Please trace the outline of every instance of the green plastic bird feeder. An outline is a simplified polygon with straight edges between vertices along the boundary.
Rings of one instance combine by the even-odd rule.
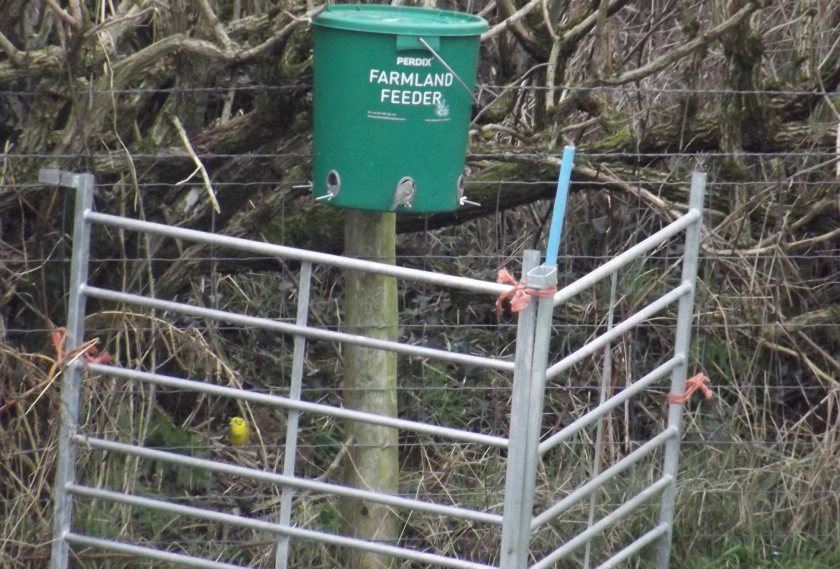
[[[455,210],[463,201],[464,167],[480,36],[488,24],[478,16],[443,10],[377,5],[331,5],[313,20],[314,71],[313,196],[319,201],[343,208],[419,213]]]

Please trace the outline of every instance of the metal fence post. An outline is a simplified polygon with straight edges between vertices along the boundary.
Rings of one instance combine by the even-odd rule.
[[[694,299],[701,235],[702,217],[698,217],[697,221],[686,229],[685,245],[681,279],[682,283],[691,283],[690,292],[682,296],[679,301],[676,327],[675,354],[683,356],[683,362],[673,370],[670,393],[679,395],[683,393],[686,381],[693,314]],[[672,481],[663,492],[660,513],[660,524],[668,525],[668,530],[660,539],[657,546],[656,569],[667,569],[669,565],[676,495],[676,484],[680,446],[683,405],[670,403],[668,413],[668,427],[675,427],[678,434],[665,443],[663,466],[663,476],[672,476]],[[706,173],[695,171],[692,175],[689,210],[702,211],[706,180]]]
[[[76,433],[81,379],[81,361],[70,361],[62,372],[61,395],[61,418],[58,442],[57,466],[55,484],[53,536],[50,565],[51,569],[67,569],[69,565],[69,545],[64,536],[70,532],[72,503],[67,487],[75,481],[75,448],[71,438]],[[85,297],[82,290],[87,280],[88,270],[90,235],[90,226],[85,219],[85,214],[91,209],[95,177],[91,174],[75,174],[54,170],[40,170],[39,181],[50,184],[76,189],[70,284],[65,344],[67,350],[71,351],[84,341]]]
[[[518,326],[509,444],[508,449],[500,562],[501,569],[523,569],[527,564],[527,559],[532,511],[542,405],[553,302],[553,297],[540,297],[540,303],[532,302],[520,314]],[[539,252],[530,250],[525,252],[523,263],[523,272],[526,276],[526,284],[533,288],[546,288],[556,281],[556,267],[535,267],[539,259]]]
[[[528,429],[525,444],[524,474],[522,487],[523,499],[522,517],[519,527],[519,538],[523,550],[520,559],[524,568],[527,563],[532,524],[534,495],[538,464],[540,460],[539,447],[542,425],[548,358],[551,339],[551,329],[554,311],[553,296],[540,296],[537,301],[537,310],[531,376],[530,400],[525,410],[528,417]],[[557,267],[545,264],[528,271],[526,278],[528,287],[540,290],[548,290],[557,284]]]

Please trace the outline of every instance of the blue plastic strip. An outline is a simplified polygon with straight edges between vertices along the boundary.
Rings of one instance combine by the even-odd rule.
[[[546,252],[546,265],[553,267],[557,265],[557,259],[563,225],[574,156],[575,148],[571,146],[566,146],[563,153],[557,188],[557,192],[554,205],[551,224]]]

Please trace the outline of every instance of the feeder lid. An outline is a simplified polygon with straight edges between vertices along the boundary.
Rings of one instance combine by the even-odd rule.
[[[351,31],[399,34],[425,34],[441,36],[472,36],[479,35],[488,29],[487,21],[478,16],[454,11],[402,6],[349,4],[337,5],[332,4],[312,20],[313,24],[325,27]]]

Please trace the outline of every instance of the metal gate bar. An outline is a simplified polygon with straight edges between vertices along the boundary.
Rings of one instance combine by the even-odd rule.
[[[530,527],[532,531],[549,522],[573,506],[629,467],[634,465],[660,447],[668,440],[674,437],[678,434],[675,428],[669,427],[647,442],[592,478],[587,482],[570,493],[561,500],[531,520]]]
[[[701,223],[689,226],[686,230],[681,279],[683,283],[692,285],[689,293],[682,297],[679,302],[676,325],[675,354],[683,354],[687,363],[690,344],[699,256],[701,233]],[[668,525],[668,531],[658,542],[656,565],[657,569],[667,569],[669,564],[676,494],[676,480],[678,469],[680,442],[680,437],[675,437],[666,442],[663,463],[663,473],[672,477],[672,482],[664,491],[660,512],[660,524]],[[706,175],[695,171],[692,176],[689,206],[690,211],[701,211],[705,193]],[[680,397],[685,390],[687,374],[687,365],[683,364],[672,371],[670,394]],[[682,432],[683,403],[675,403],[669,400],[668,426]]]
[[[668,531],[669,527],[667,524],[660,524],[644,534],[627,546],[622,549],[602,564],[597,567],[597,569],[613,569],[639,551],[654,542],[660,538]]]
[[[662,492],[675,481],[670,474],[665,474],[658,480],[644,489],[635,496],[610,513],[605,516],[588,529],[582,532],[536,564],[532,565],[530,569],[546,569],[572,552],[600,533],[605,529],[629,514]]]
[[[90,297],[133,305],[160,309],[186,315],[222,321],[243,326],[256,327],[272,331],[299,335],[318,340],[358,345],[366,347],[391,351],[410,356],[431,358],[502,371],[513,371],[514,363],[509,361],[447,351],[346,333],[320,329],[303,327],[270,319],[237,314],[224,311],[147,297],[90,286],[82,286],[81,293]]]
[[[550,367],[547,372],[548,378],[551,379],[600,350],[638,325],[691,293],[693,289],[693,283],[683,282],[682,284],[641,309],[625,320],[618,324],[610,330],[590,341],[584,346]]]
[[[365,272],[428,284],[450,287],[472,292],[485,293],[497,296],[510,290],[512,285],[414,269],[336,255],[316,252],[279,245],[216,234],[151,222],[94,212],[87,210],[82,217],[86,223],[93,223],[194,242],[221,246],[267,256],[278,257],[316,264],[327,265],[335,268]]]
[[[420,562],[459,569],[487,569],[493,567],[484,564],[382,544],[344,536],[289,526],[284,526],[272,522],[197,508],[149,498],[72,484],[67,487],[72,494],[138,506],[179,515],[183,515],[211,521],[218,521],[229,525],[287,535],[293,537],[322,542],[331,545],[348,547]],[[87,543],[106,549],[112,549],[114,544],[122,543],[105,539],[86,537]],[[159,559],[166,559],[170,553],[148,548],[148,550],[159,553]],[[66,540],[78,540],[78,534],[67,534]],[[228,567],[241,567],[234,565],[224,565]]]
[[[62,373],[60,417],[55,484],[53,531],[54,536],[51,546],[51,565],[54,569],[67,567],[69,558],[69,542],[63,537],[71,533],[72,499],[66,488],[75,481],[75,449],[70,436],[76,431],[80,397],[81,371],[80,358],[73,358]],[[80,292],[87,280],[90,242],[90,225],[80,221],[82,212],[90,210],[93,201],[94,179],[93,174],[73,174],[51,170],[42,171],[38,174],[41,182],[75,188],[75,220],[73,232],[73,253],[70,272],[70,285],[65,343],[69,350],[82,344],[84,339],[85,296]]]
[[[327,493],[342,497],[355,498],[401,508],[412,509],[484,523],[501,524],[502,516],[453,506],[442,505],[401,496],[294,477],[282,474],[205,459],[81,435],[73,435],[73,441],[91,448],[103,450],[203,469],[214,472],[236,475],[253,480],[304,490]]]
[[[287,398],[282,396],[249,391],[197,381],[182,379],[155,373],[127,369],[106,365],[89,363],[86,367],[97,374],[136,380],[163,386],[193,391],[272,406],[284,409],[315,413],[325,416],[361,422],[379,426],[396,428],[467,443],[482,444],[497,448],[507,448],[509,440],[505,438],[392,417],[377,415],[355,410]]]
[[[661,478],[534,564],[531,569],[546,569],[637,508],[661,494],[660,523],[601,563],[601,569],[614,567],[650,543],[658,540],[657,569],[667,569],[672,527],[682,405],[670,404],[666,429],[577,488],[538,515],[532,515],[536,466],[541,456],[670,373],[672,393],[682,393],[685,382],[700,236],[701,214],[705,175],[694,173],[688,211],[672,223],[551,296],[540,298],[519,315],[515,361],[461,354],[307,326],[308,294],[312,262],[497,296],[512,289],[507,285],[297,249],[92,212],[93,175],[41,170],[39,180],[77,189],[67,343],[69,349],[82,344],[86,297],[168,311],[294,335],[291,385],[288,397],[254,392],[180,378],[75,360],[68,363],[62,376],[62,401],[51,568],[67,569],[70,543],[105,548],[198,567],[229,568],[239,566],[79,534],[72,531],[72,496],[116,502],[271,532],[277,536],[276,567],[282,569],[288,562],[289,537],[313,540],[445,567],[486,569],[489,565],[290,525],[293,491],[316,491],[502,527],[501,569],[525,569],[531,533],[661,447],[666,448]],[[295,477],[295,457],[298,415],[303,412],[391,427],[436,437],[508,450],[504,513],[474,510]],[[301,401],[301,384],[307,339],[355,344],[415,356],[514,373],[511,437],[506,438]],[[286,447],[282,474],[111,441],[78,433],[79,391],[82,365],[96,374],[274,406],[288,411]],[[87,285],[91,225],[96,224],[301,261],[300,294],[295,324],[172,302]],[[249,478],[282,488],[278,522],[243,517],[75,483],[75,445]],[[640,379],[540,443],[540,429],[545,382],[577,364],[673,303],[678,302],[674,355]],[[553,308],[685,231],[685,250],[680,284],[557,363],[549,365],[548,357]],[[537,252],[526,252],[523,265],[527,287],[546,290],[556,282],[556,268],[539,264]]]
[[[297,452],[297,439],[300,411],[296,409],[289,409],[287,416],[286,445],[284,453],[283,475],[294,478]],[[294,340],[291,382],[289,393],[289,399],[296,401],[301,401],[303,373],[306,344],[306,337],[300,334],[295,334]],[[307,326],[312,267],[311,263],[303,262],[301,266],[298,289],[299,293],[297,306],[296,325],[303,328]],[[291,525],[292,504],[294,489],[289,485],[282,488],[279,523],[282,527]],[[286,569],[288,564],[290,543],[289,536],[281,533],[278,537],[275,569]]]
[[[692,186],[692,193],[700,191],[700,206],[689,208],[688,212],[675,220],[665,227],[646,238],[565,287],[559,290],[554,296],[554,307],[558,306],[583,291],[591,287],[610,275],[646,253],[651,251],[691,227],[698,227],[701,222],[702,198],[705,181],[705,175],[695,171]],[[702,186],[695,188],[695,179],[699,174],[703,179]],[[699,245],[699,238],[696,244]],[[686,242],[686,247],[690,246]]]
[[[683,363],[686,358],[682,355],[676,355],[626,388],[616,395],[608,399],[602,404],[588,412],[571,423],[555,434],[540,443],[539,448],[540,455],[544,454],[570,438],[584,428],[590,425],[600,418],[604,416],[612,410],[655,383]]]

